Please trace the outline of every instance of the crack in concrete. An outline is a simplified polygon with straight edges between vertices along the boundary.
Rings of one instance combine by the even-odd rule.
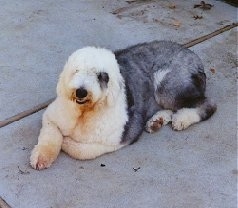
[[[10,205],[8,205],[6,201],[1,197],[0,198],[0,208],[11,208]]]
[[[47,107],[55,98],[54,98],[49,99],[49,100],[38,105],[33,107],[33,108],[27,110],[19,113],[2,121],[0,121],[0,128],[1,128],[10,124],[16,121],[18,121],[39,111]],[[195,39],[187,43],[183,44],[182,45],[188,48],[189,48],[198,44],[214,37],[222,33],[232,29],[238,26],[238,23],[233,23],[228,25],[227,25],[213,32]],[[0,205],[1,205],[1,201],[0,200]],[[1,208],[1,206],[0,207]]]

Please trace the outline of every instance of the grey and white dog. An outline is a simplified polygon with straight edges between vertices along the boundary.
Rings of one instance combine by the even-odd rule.
[[[195,123],[209,118],[216,111],[216,105],[205,96],[206,78],[201,60],[191,51],[175,43],[164,41],[153,41],[155,42],[141,44],[117,51],[113,54],[110,50],[93,47],[87,47],[76,51],[69,57],[59,78],[57,86],[57,97],[48,107],[43,115],[42,126],[38,139],[38,143],[33,149],[30,160],[32,167],[39,170],[49,167],[56,159],[61,149],[75,159],[93,159],[103,154],[117,150],[136,141],[145,128],[150,134],[172,121],[173,130],[182,130]]]
[[[206,120],[211,117],[216,110],[216,105],[209,99],[205,96],[206,82],[206,77],[203,65],[199,57],[192,51],[176,43],[168,41],[152,41],[154,42],[140,44],[121,50],[115,52],[116,58],[119,64],[121,74],[125,80],[128,105],[129,120],[126,125],[122,139],[122,143],[132,143],[136,141],[143,130],[145,125],[146,130],[151,133],[157,130],[162,126],[172,121],[172,128],[175,130],[181,130],[186,128],[192,124],[197,122]]]

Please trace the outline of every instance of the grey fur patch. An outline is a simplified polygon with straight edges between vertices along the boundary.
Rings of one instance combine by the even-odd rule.
[[[105,72],[101,72],[97,74],[98,80],[101,87],[102,88],[106,88],[109,81],[109,77],[108,73]]]
[[[200,115],[203,120],[209,118],[215,111],[216,107],[207,100],[205,96],[206,78],[203,65],[199,57],[190,50],[176,43],[168,41],[153,41],[153,42],[136,45],[123,50],[115,51],[116,58],[120,66],[120,71],[125,80],[127,93],[129,121],[127,123],[120,143],[126,144],[135,142],[143,131],[146,122],[153,114],[162,109],[169,109],[175,111],[184,107],[196,107],[201,106]],[[156,72],[158,76],[156,81]]]
[[[207,98],[203,99],[205,100],[199,101],[201,102],[197,104],[199,108],[199,115],[201,119],[201,121],[207,120],[208,119],[214,114],[217,109],[217,105],[211,100]]]

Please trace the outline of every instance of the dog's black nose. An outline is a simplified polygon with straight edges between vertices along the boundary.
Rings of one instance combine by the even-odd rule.
[[[87,95],[88,94],[86,89],[82,88],[80,88],[76,90],[76,97],[79,98],[85,98]]]

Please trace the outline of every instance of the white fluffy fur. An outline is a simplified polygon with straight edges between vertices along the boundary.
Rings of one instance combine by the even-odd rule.
[[[48,168],[57,157],[61,149],[62,149],[71,156],[77,159],[91,159],[108,152],[115,151],[123,146],[120,144],[121,136],[125,124],[128,119],[126,108],[126,102],[124,81],[120,73],[117,62],[113,53],[108,50],[91,47],[86,47],[75,52],[70,56],[60,76],[57,86],[57,98],[46,110],[43,116],[42,127],[38,140],[38,143],[33,150],[31,155],[30,162],[33,168],[40,169]],[[89,93],[90,103],[82,105],[75,103],[74,94],[77,88],[83,86]],[[98,72],[107,72],[109,76],[108,88],[101,89],[97,76]]]
[[[166,69],[162,71],[158,71],[154,73],[154,86],[155,90],[158,86],[160,86],[163,79],[165,78],[166,74],[170,72],[172,70]]]
[[[174,114],[172,116],[172,128],[175,130],[182,130],[187,128],[191,125],[200,121],[201,119],[199,115],[198,110],[197,108],[183,108],[179,110]]]

